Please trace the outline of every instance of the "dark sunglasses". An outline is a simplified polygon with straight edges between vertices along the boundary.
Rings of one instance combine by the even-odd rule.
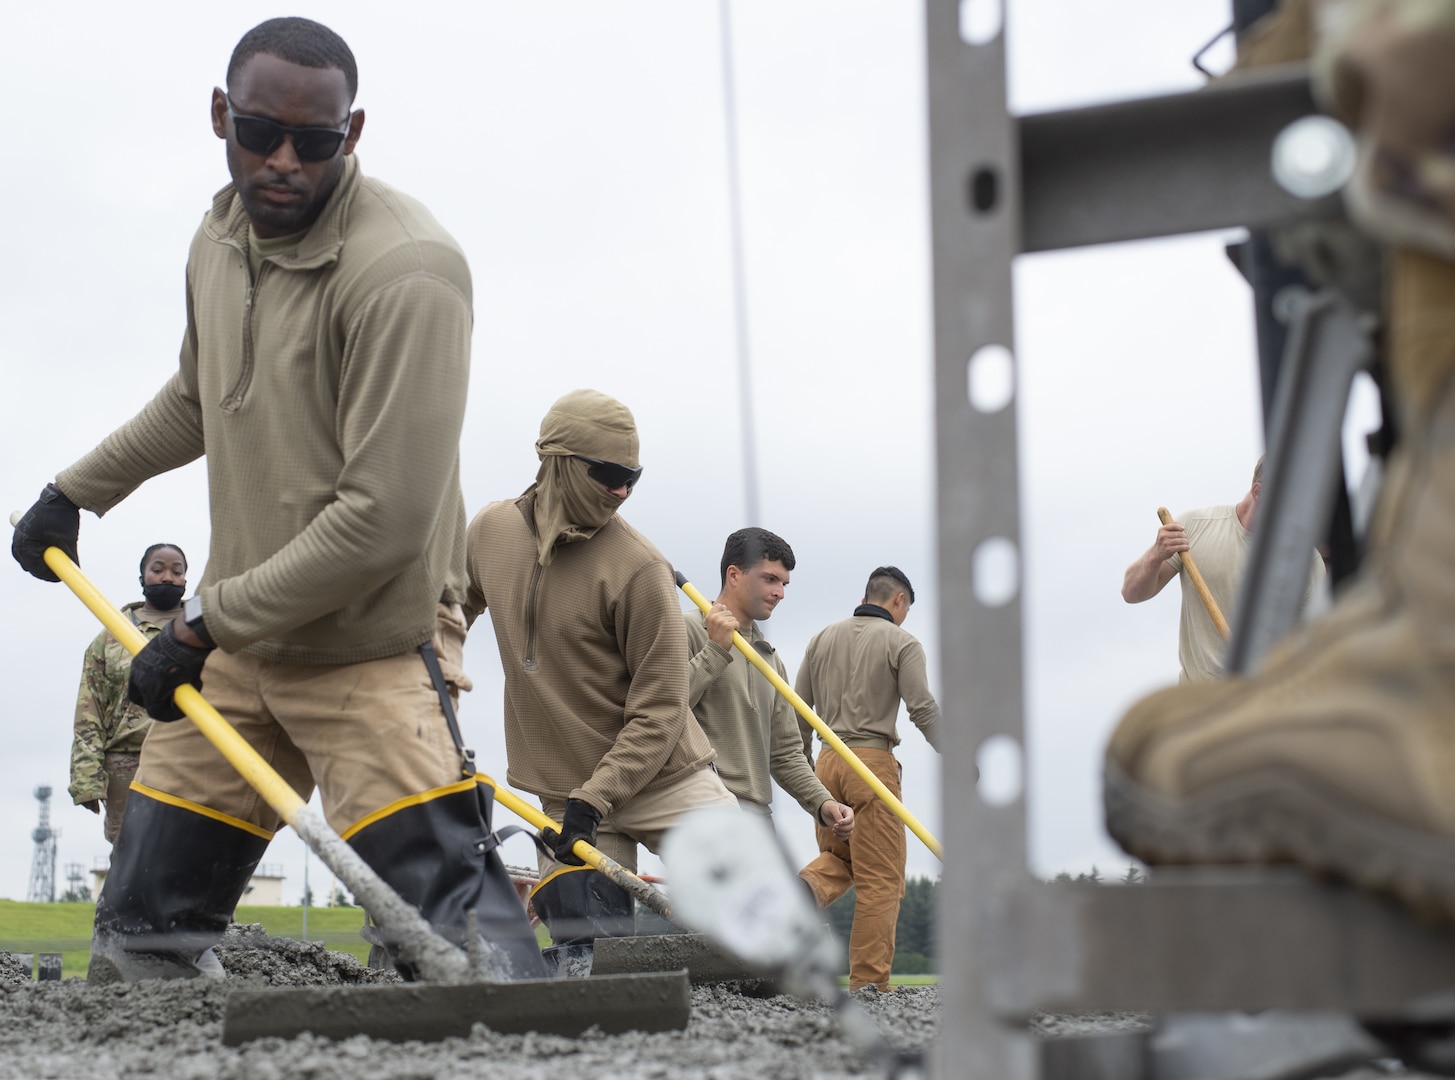
[[[630,490],[635,486],[643,471],[641,467],[631,468],[618,464],[577,455],[572,456],[588,465],[587,473],[590,478],[602,484],[611,491],[624,487]]]
[[[289,127],[267,118],[241,115],[234,111],[229,100],[228,113],[232,120],[237,143],[247,151],[261,155],[271,154],[290,136],[294,152],[301,162],[321,162],[334,157],[347,137],[349,120],[345,120],[341,129],[308,126],[302,127]]]

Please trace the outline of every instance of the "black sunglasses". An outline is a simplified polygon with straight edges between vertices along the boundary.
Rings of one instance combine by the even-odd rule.
[[[630,490],[635,486],[643,471],[641,467],[631,468],[611,462],[594,459],[578,455],[571,455],[577,460],[584,462],[588,465],[587,473],[590,478],[602,484],[611,491],[624,487]]]
[[[228,112],[232,120],[237,143],[251,153],[266,155],[273,153],[290,136],[294,152],[301,162],[321,162],[334,157],[347,137],[349,120],[345,120],[342,129],[309,126],[301,127],[289,127],[267,118],[241,115],[234,112],[229,99]]]

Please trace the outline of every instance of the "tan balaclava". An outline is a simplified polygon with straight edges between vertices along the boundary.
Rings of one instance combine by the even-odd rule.
[[[639,464],[639,444],[634,419],[626,405],[598,391],[580,388],[555,401],[541,423],[536,449],[542,463],[537,475],[534,513],[537,532],[539,564],[549,567],[558,544],[587,540],[611,519],[623,502],[587,475],[587,463],[575,459],[575,455],[637,468]]]

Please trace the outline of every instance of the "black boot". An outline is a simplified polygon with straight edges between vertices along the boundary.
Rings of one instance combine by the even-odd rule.
[[[351,846],[405,901],[415,906],[441,936],[465,949],[468,936],[468,913],[474,911],[489,976],[497,980],[544,978],[545,970],[536,938],[514,886],[497,851],[497,839],[491,830],[492,789],[478,782],[462,790],[439,789],[446,794],[422,793],[419,799],[374,820],[347,839]],[[370,934],[388,950],[402,976],[412,980],[417,974],[399,961],[382,929]]]
[[[97,904],[88,980],[99,983],[155,978],[185,978],[223,974],[211,947],[221,938],[270,839],[205,814],[184,800],[165,802],[133,789],[129,796],[107,876]]]
[[[635,910],[631,894],[591,867],[565,867],[551,874],[532,891],[531,898],[535,911],[551,932],[553,946],[544,952],[548,964],[560,976],[590,975],[593,941],[599,937],[631,936],[635,931]]]

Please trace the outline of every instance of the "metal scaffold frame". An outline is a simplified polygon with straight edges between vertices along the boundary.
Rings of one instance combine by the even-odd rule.
[[[1229,868],[1156,874],[1146,885],[1050,886],[1035,882],[1027,870],[1022,583],[1012,262],[1018,254],[1235,227],[1257,231],[1339,219],[1339,198],[1299,199],[1277,186],[1268,167],[1275,137],[1292,122],[1316,112],[1306,71],[1296,66],[1239,74],[1193,92],[1018,118],[1007,112],[1004,19],[965,20],[973,0],[927,0],[924,11],[928,85],[942,704],[947,719],[943,763],[946,862],[938,918],[943,1017],[935,1075],[990,1080],[1264,1076],[1281,1054],[1358,1058],[1374,1045],[1355,1019],[1419,1018],[1455,1022],[1455,934],[1425,927],[1377,897],[1286,871]],[[1327,490],[1349,378],[1367,358],[1366,324],[1332,298],[1303,299],[1289,335],[1268,434],[1273,481],[1265,491],[1267,543],[1248,569],[1267,595],[1306,575],[1310,536],[1293,525],[1327,509],[1280,494]],[[1038,1044],[1026,1032],[1035,1013],[1137,1010],[1158,1014],[1159,1031]],[[980,788],[977,764],[993,747],[1001,761],[1015,759],[1021,785],[1012,793]],[[1293,1012],[1231,1039],[1223,1013],[1269,1009]],[[1249,616],[1244,634],[1271,640],[1280,611]],[[982,0],[978,14],[1000,15],[1004,0]]]

